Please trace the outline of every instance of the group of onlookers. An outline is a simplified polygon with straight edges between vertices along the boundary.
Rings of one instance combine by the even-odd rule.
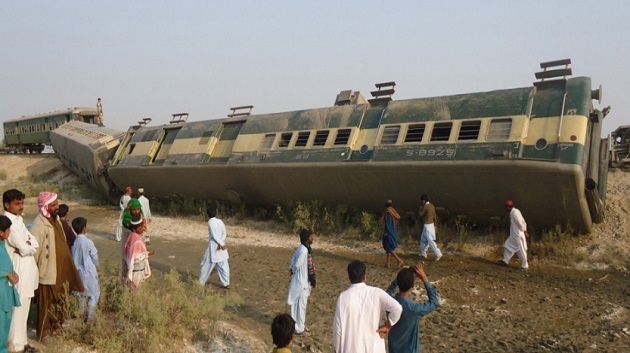
[[[41,192],[37,199],[38,213],[28,228],[22,217],[25,201],[25,194],[15,188],[4,192],[2,198],[4,213],[0,218],[0,352],[34,352],[38,350],[28,344],[27,322],[31,301],[35,297],[37,308],[36,334],[40,341],[49,335],[59,333],[67,317],[68,309],[67,297],[71,293],[77,295],[85,309],[85,320],[93,320],[100,296],[98,252],[92,240],[88,238],[88,220],[82,216],[69,221],[69,205],[59,203],[58,194],[51,192]],[[142,211],[146,202],[146,213],[150,215],[148,199],[144,200],[130,198],[121,216],[121,224],[128,235],[123,248],[124,277],[131,288],[137,288],[143,280],[151,275],[147,257],[153,253],[146,250],[145,242],[148,238],[143,238],[148,222]]]
[[[351,286],[339,295],[333,320],[333,345],[335,353],[376,352],[385,352],[384,336],[388,336],[388,348],[390,353],[420,352],[419,327],[419,318],[439,308],[439,298],[436,290],[428,280],[422,261],[426,259],[429,247],[434,253],[436,262],[440,260],[443,255],[436,242],[437,219],[435,207],[429,200],[428,195],[422,195],[419,213],[422,223],[419,239],[419,256],[421,261],[413,267],[403,267],[404,261],[395,253],[398,243],[396,227],[400,217],[391,200],[387,200],[383,214],[384,232],[382,238],[383,247],[387,254],[386,267],[389,268],[392,257],[396,259],[401,269],[386,291],[366,284],[366,265],[360,261],[353,261],[348,265],[347,270]],[[280,314],[273,319],[271,331],[275,347],[274,352],[290,352],[288,347],[294,335],[301,336],[311,335],[305,324],[308,298],[312,289],[316,287],[315,274],[315,266],[312,256],[313,233],[309,230],[303,229],[300,233],[300,243],[292,256],[289,270],[290,280],[287,303],[290,307],[290,314]],[[510,215],[510,235],[504,245],[504,254],[500,264],[507,265],[515,253],[519,256],[522,270],[527,270],[527,227],[520,211],[514,207],[513,201],[507,199],[505,206]],[[420,303],[410,299],[416,276],[422,281],[428,297],[428,301]],[[384,312],[388,317],[382,324],[380,319]]]
[[[25,194],[15,188],[4,192],[2,198],[4,214],[0,216],[0,229],[3,234],[0,255],[0,262],[4,265],[0,273],[0,291],[6,294],[3,298],[4,324],[0,326],[1,341],[0,352],[10,350],[14,352],[33,352],[38,351],[27,343],[27,322],[31,301],[35,297],[37,304],[37,320],[36,329],[38,341],[48,336],[60,332],[67,315],[67,293],[74,292],[90,298],[86,316],[92,318],[98,297],[98,278],[95,269],[98,269],[98,256],[93,243],[86,237],[87,221],[82,216],[74,219],[71,227],[66,220],[69,210],[68,205],[60,204],[56,194],[51,192],[41,192],[37,199],[38,214],[33,220],[29,231],[22,217],[24,209]],[[90,284],[97,282],[96,289]]]
[[[12,189],[3,193],[4,215],[0,215],[0,352],[36,352],[27,342],[27,320],[31,301],[35,296],[37,303],[37,336],[38,340],[60,331],[67,314],[67,293],[76,293],[86,305],[86,321],[94,318],[100,294],[98,253],[93,241],[88,238],[88,220],[78,216],[69,223],[69,206],[60,203],[55,192],[41,192],[37,199],[38,212],[29,230],[22,219],[25,196],[20,190]],[[382,219],[385,225],[382,242],[387,255],[386,267],[394,257],[401,269],[386,291],[366,284],[366,265],[360,261],[353,261],[346,267],[351,286],[339,295],[332,324],[334,352],[386,352],[383,337],[388,336],[389,352],[418,352],[420,347],[418,319],[439,307],[437,290],[429,283],[421,262],[413,267],[403,267],[404,261],[394,252],[398,245],[396,226],[400,216],[394,207],[392,201],[388,199]],[[315,236],[311,230],[303,229],[299,234],[300,242],[291,259],[289,270],[290,279],[287,299],[291,314],[278,315],[272,322],[272,334],[276,352],[288,352],[288,346],[294,336],[310,335],[306,322],[306,307],[311,290],[316,287],[316,271],[312,248]],[[132,198],[133,189],[127,186],[120,202],[121,211],[116,231],[116,240],[123,241],[122,254],[122,274],[129,286],[135,290],[151,274],[149,260],[153,252],[147,250],[147,229],[151,215],[148,201],[140,187],[139,199]],[[229,257],[226,241],[227,233],[225,225],[217,216],[216,207],[210,205],[206,211],[208,218],[208,246],[202,259],[199,282],[204,286],[213,270],[217,268],[222,288],[229,289],[230,283]],[[504,246],[504,256],[500,264],[507,264],[515,253],[520,257],[522,269],[527,269],[526,223],[512,201],[506,201],[505,206],[510,215],[510,236]],[[429,247],[435,252],[437,262],[443,255],[436,243],[436,209],[423,194],[419,214],[423,222],[420,238],[420,260],[425,259]],[[421,304],[412,300],[411,294],[417,276],[422,281],[429,300]],[[381,323],[382,313],[387,313],[387,319]]]

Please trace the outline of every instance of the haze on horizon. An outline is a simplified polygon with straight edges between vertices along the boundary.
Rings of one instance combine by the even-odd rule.
[[[603,99],[600,109],[611,104],[612,112],[605,120],[603,134],[630,122],[630,100],[626,98],[630,80],[629,60],[630,56],[630,3],[622,1],[546,1],[510,2],[495,0],[476,3],[409,1],[336,2],[240,1],[217,3],[206,1],[111,1],[104,3],[77,1],[51,2],[27,0],[0,3],[0,43],[4,53],[0,57],[0,121],[76,106],[94,106],[98,97],[102,97],[106,125],[123,130],[144,116],[153,118],[152,125],[167,123],[172,113],[189,112],[191,121],[221,118],[230,112],[228,107],[253,104],[255,114],[331,106],[338,91],[347,89],[360,90],[366,98],[377,82],[396,81],[396,100],[531,86],[540,62],[571,57],[574,76],[590,76],[593,81],[593,89],[603,85]]]

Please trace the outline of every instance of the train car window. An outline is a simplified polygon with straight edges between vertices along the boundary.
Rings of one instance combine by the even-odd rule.
[[[452,123],[450,122],[446,122],[448,123],[435,123],[433,129],[431,137],[431,141],[447,141],[449,140],[452,128]]]
[[[458,138],[459,141],[466,140],[478,140],[481,125],[481,121],[477,120],[478,121],[463,121],[460,127]]]
[[[510,138],[512,123],[512,119],[507,119],[495,119],[491,121],[488,131],[486,141],[504,141]]]
[[[206,130],[208,131],[204,131],[199,141],[199,145],[207,145],[213,133],[213,131],[211,130]]]
[[[346,145],[348,142],[351,133],[351,129],[339,129],[337,132],[336,139],[335,137],[334,145]]]
[[[276,134],[266,134],[263,139],[261,145],[261,149],[263,150],[267,150],[271,149],[275,140]]]
[[[326,144],[329,134],[329,130],[320,130],[316,132],[315,140],[314,138],[313,146],[323,146]]]
[[[296,140],[295,147],[304,147],[306,146],[311,133],[310,131],[306,131],[302,132],[299,132]]]
[[[291,132],[289,133],[282,133],[280,139],[278,146],[280,148],[286,148],[288,147],[293,135],[293,133]]]
[[[393,126],[387,126],[384,128],[380,143],[383,145],[384,144],[394,144],[397,142],[399,133],[400,131],[400,125],[395,125]]]
[[[421,142],[422,141],[425,129],[425,124],[413,124],[408,126],[408,129],[405,138],[405,143],[417,142]]]

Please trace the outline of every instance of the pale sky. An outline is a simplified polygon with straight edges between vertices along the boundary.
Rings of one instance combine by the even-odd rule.
[[[266,113],[331,106],[338,91],[346,89],[360,90],[367,98],[374,83],[394,80],[397,84],[394,99],[416,98],[531,86],[540,62],[571,57],[574,76],[591,76],[594,88],[603,85],[603,106],[612,105],[612,112],[605,120],[604,133],[630,122],[630,1],[618,1],[268,1],[6,1],[0,5],[0,121],[75,106],[95,106],[96,98],[102,96],[106,125],[123,130],[142,117],[152,117],[154,124],[166,123],[172,113],[189,112],[191,122],[225,117],[232,105],[255,105],[253,113]]]

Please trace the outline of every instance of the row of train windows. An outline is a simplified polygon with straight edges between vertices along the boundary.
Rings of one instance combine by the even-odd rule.
[[[512,123],[512,119],[493,119],[490,123],[486,137],[486,141],[503,141],[509,139]],[[457,137],[457,141],[478,141],[482,123],[479,119],[473,121],[464,121],[461,123]],[[429,142],[444,142],[449,141],[453,130],[453,122],[441,122],[434,123]],[[425,124],[409,124],[403,142],[406,143],[422,142],[425,134]],[[380,142],[381,145],[387,145],[396,144],[401,130],[401,125],[391,125],[384,127]]]
[[[509,139],[512,125],[512,119],[508,118],[506,119],[495,119],[490,121],[486,136],[486,141],[504,141]],[[457,141],[478,141],[481,130],[482,120],[474,120],[472,121],[463,121],[460,126],[457,136]],[[433,124],[429,141],[432,142],[445,142],[449,141],[453,130],[453,122],[438,122]],[[425,135],[426,125],[423,123],[408,125],[404,138],[403,143],[418,143],[422,142]],[[380,145],[392,145],[397,143],[402,127],[401,125],[384,126],[380,141]],[[348,143],[351,133],[351,129],[337,129],[333,144],[335,146],[344,146]],[[311,146],[325,146],[330,134],[330,130],[317,130]],[[293,147],[306,147],[311,135],[311,131],[298,132]],[[280,137],[277,148],[288,148],[293,138],[295,132],[280,133]],[[265,135],[261,145],[261,149],[268,150],[272,148],[276,139],[277,133],[270,133]]]
[[[7,128],[5,132],[7,135],[11,135],[27,133],[31,133],[48,131],[56,128],[60,126],[60,123],[56,122],[51,122],[44,124],[35,124],[19,126],[17,127]]]
[[[338,146],[344,146],[348,143],[351,133],[351,129],[337,129],[333,145]],[[311,146],[325,146],[330,134],[330,130],[317,130]],[[311,135],[311,131],[304,131],[300,132],[297,132],[297,136],[295,142],[294,147],[306,147]],[[293,132],[280,133],[280,138],[278,142],[278,148],[288,148],[295,133]],[[276,133],[271,133],[265,135],[260,148],[267,150],[272,148],[276,137]]]

